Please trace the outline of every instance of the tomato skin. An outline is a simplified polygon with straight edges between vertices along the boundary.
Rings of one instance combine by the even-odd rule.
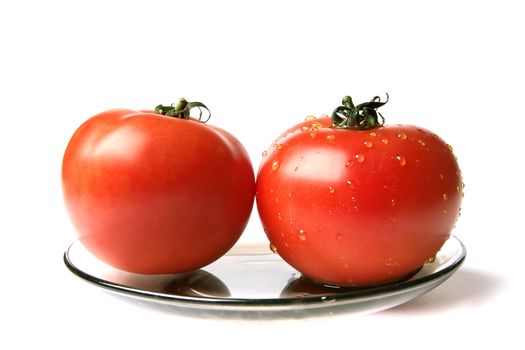
[[[253,206],[255,186],[254,173],[248,154],[240,142],[224,130],[195,121],[168,117],[145,111],[120,109],[103,112],[89,119],[74,133],[65,151],[62,167],[62,181],[65,204],[82,243],[96,256],[110,265],[129,272],[153,274],[185,272],[203,267],[217,259],[233,246],[244,230]]]
[[[344,286],[381,284],[401,279],[416,270],[434,256],[448,238],[459,215],[463,186],[459,167],[451,148],[439,137],[425,129],[405,125],[383,126],[368,130],[353,130],[330,128],[331,118],[323,117],[301,123],[288,130],[275,141],[262,160],[257,177],[256,198],[260,218],[273,249],[286,261],[308,278],[321,283]]]

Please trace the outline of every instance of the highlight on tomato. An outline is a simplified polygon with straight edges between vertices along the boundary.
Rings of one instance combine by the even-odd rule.
[[[358,286],[383,284],[403,279],[411,275],[428,261],[432,261],[440,248],[449,237],[459,215],[463,191],[461,172],[451,146],[429,130],[411,125],[386,125],[377,110],[389,100],[383,102],[376,96],[370,101],[355,106],[351,98],[346,96],[330,117],[326,115],[319,118],[310,117],[283,133],[264,154],[257,176],[256,201],[260,218],[273,250],[308,279],[321,283],[340,286]]]
[[[81,242],[94,255],[108,264],[125,271],[148,274],[178,273],[198,269],[218,259],[236,243],[246,226],[253,206],[255,186],[254,172],[248,155],[242,144],[231,134],[202,120],[203,110],[210,116],[209,111],[203,103],[182,100],[176,105],[160,106],[151,111],[116,109],[103,112],[90,118],[77,129],[66,148],[62,165],[62,181],[65,204]],[[192,109],[200,109],[199,118],[189,117]]]

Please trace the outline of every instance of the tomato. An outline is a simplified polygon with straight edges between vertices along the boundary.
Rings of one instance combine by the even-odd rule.
[[[449,237],[459,215],[463,186],[460,169],[450,146],[429,130],[409,125],[382,125],[375,110],[387,102],[380,102],[378,96],[369,102],[354,106],[350,98],[345,97],[343,106],[337,108],[331,116],[311,117],[283,133],[263,155],[256,182],[256,198],[259,215],[273,250],[308,279],[322,283],[341,286],[372,285],[387,283],[405,278],[434,258],[439,249]]]
[[[216,260],[232,247],[244,230],[253,207],[255,186],[254,172],[247,152],[238,140],[226,131],[189,117],[189,110],[194,107],[206,107],[198,103],[189,103],[182,99],[176,107],[157,107],[156,112],[115,109],[101,113],[89,119],[76,130],[68,145],[63,158],[62,179],[65,204],[81,241],[96,257],[117,268],[130,272],[150,274],[174,273],[195,270]]]

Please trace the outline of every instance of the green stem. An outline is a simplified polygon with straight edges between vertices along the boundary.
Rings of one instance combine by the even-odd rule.
[[[370,101],[355,106],[350,96],[345,96],[342,101],[342,105],[336,108],[333,112],[331,117],[332,119],[332,127],[336,128],[366,130],[371,129],[384,125],[384,119],[381,114],[377,112],[377,109],[387,103],[390,95],[386,94],[387,98],[385,102],[380,102],[380,97],[376,96]],[[378,117],[382,117],[380,122]]]
[[[185,99],[181,98],[177,104],[173,104],[169,106],[158,105],[154,110],[155,113],[171,117],[185,119],[189,119],[190,117],[191,110],[198,107],[199,113],[198,120],[204,123],[208,121],[211,115],[209,110],[203,103],[199,102],[189,102]],[[206,109],[208,116],[204,121],[202,118],[203,113],[202,109]]]

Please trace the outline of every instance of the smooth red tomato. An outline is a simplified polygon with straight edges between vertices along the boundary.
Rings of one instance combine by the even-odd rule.
[[[184,118],[171,117],[148,111],[117,109],[104,112],[92,117],[79,127],[70,140],[63,158],[62,179],[65,203],[81,241],[94,255],[112,266],[131,272],[152,274],[183,272],[200,268],[219,258],[234,245],[245,228],[253,206],[255,186],[254,173],[248,154],[238,140],[226,131],[190,118],[187,106],[194,106],[181,99],[184,108]],[[158,112],[173,112],[173,108],[159,106]]]
[[[340,109],[336,109],[333,117],[309,118],[281,135],[264,155],[257,177],[256,196],[259,214],[272,248],[286,261],[311,280],[328,284],[345,286],[382,284],[402,279],[433,258],[440,248],[449,237],[459,215],[463,185],[459,167],[451,147],[436,135],[426,129],[405,125],[381,125],[374,110],[382,104],[376,98],[370,102],[354,107],[350,100],[347,110],[341,118]],[[334,120],[344,125],[336,126]]]

